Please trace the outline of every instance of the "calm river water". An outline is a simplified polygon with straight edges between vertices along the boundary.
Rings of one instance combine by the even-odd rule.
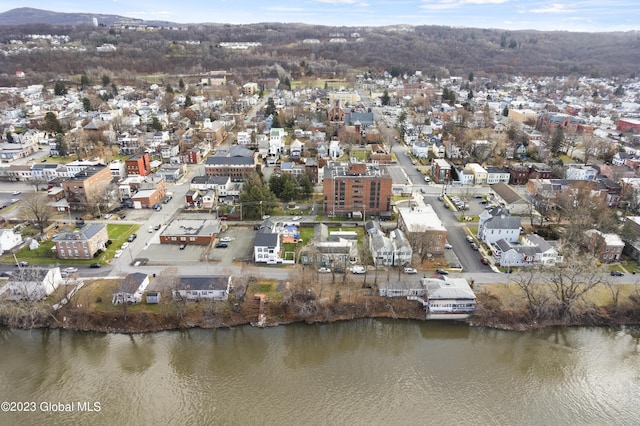
[[[364,320],[326,325],[295,325],[264,329],[245,327],[221,330],[196,330],[127,336],[59,331],[12,331],[0,328],[0,401],[13,401],[12,409],[36,409],[30,412],[0,412],[1,425],[57,424],[128,425],[188,425],[213,424],[238,425],[410,424],[511,425],[640,424],[640,330],[616,331],[592,328],[547,330],[531,333],[506,332],[433,322]]]

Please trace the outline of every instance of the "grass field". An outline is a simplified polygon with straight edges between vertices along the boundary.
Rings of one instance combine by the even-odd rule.
[[[105,263],[109,262],[113,258],[115,251],[119,249],[122,243],[126,242],[130,235],[139,229],[139,225],[123,224],[108,224],[107,229],[109,237],[112,243],[103,253],[96,258],[90,259],[59,259],[56,254],[52,249],[55,245],[53,240],[44,241],[36,250],[30,250],[28,246],[21,248],[16,254],[16,258],[20,261],[27,261],[32,264],[88,264],[96,262]],[[6,254],[1,257],[1,263],[14,263],[15,260],[12,254]]]

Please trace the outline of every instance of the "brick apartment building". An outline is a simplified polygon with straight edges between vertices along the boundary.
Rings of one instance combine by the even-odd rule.
[[[323,191],[324,202],[323,203],[324,213],[331,215],[348,215],[358,212],[362,215],[376,215],[390,210],[392,194],[392,180],[385,167],[359,162],[351,163],[330,163],[325,168]]]
[[[109,238],[106,224],[95,223],[88,224],[78,231],[70,232],[59,234],[54,237],[54,241],[56,249],[57,257],[63,259],[92,259],[95,253],[99,250],[105,250],[107,242]]]
[[[147,152],[137,154],[129,158],[125,161],[126,170],[128,175],[133,175],[148,176],[151,172],[150,158]]]
[[[62,182],[62,186],[71,211],[90,211],[94,209],[103,198],[112,180],[112,176],[109,167],[105,165],[88,166],[74,176]]]

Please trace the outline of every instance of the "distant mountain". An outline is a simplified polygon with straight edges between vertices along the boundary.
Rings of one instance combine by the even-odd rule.
[[[0,25],[4,26],[42,24],[46,24],[54,26],[77,25],[93,25],[93,18],[97,18],[98,22],[105,25],[112,25],[122,23],[143,23],[144,21],[139,19],[129,18],[116,15],[81,13],[61,13],[32,8],[24,7],[10,10],[0,14]]]

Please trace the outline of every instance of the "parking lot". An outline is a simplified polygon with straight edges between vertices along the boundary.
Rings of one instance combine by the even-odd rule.
[[[185,248],[180,250],[180,244],[160,244],[159,235],[162,231],[155,231],[147,246],[134,255],[135,259],[146,259],[147,265],[164,265],[170,263],[174,264],[199,262],[207,260],[222,265],[232,265],[234,261],[251,260],[253,256],[253,243],[255,232],[250,226],[237,226],[225,228],[217,237],[216,244],[222,237],[228,237],[232,240],[227,243],[228,248],[217,248],[213,247],[187,244]],[[144,238],[145,230],[139,234]]]

